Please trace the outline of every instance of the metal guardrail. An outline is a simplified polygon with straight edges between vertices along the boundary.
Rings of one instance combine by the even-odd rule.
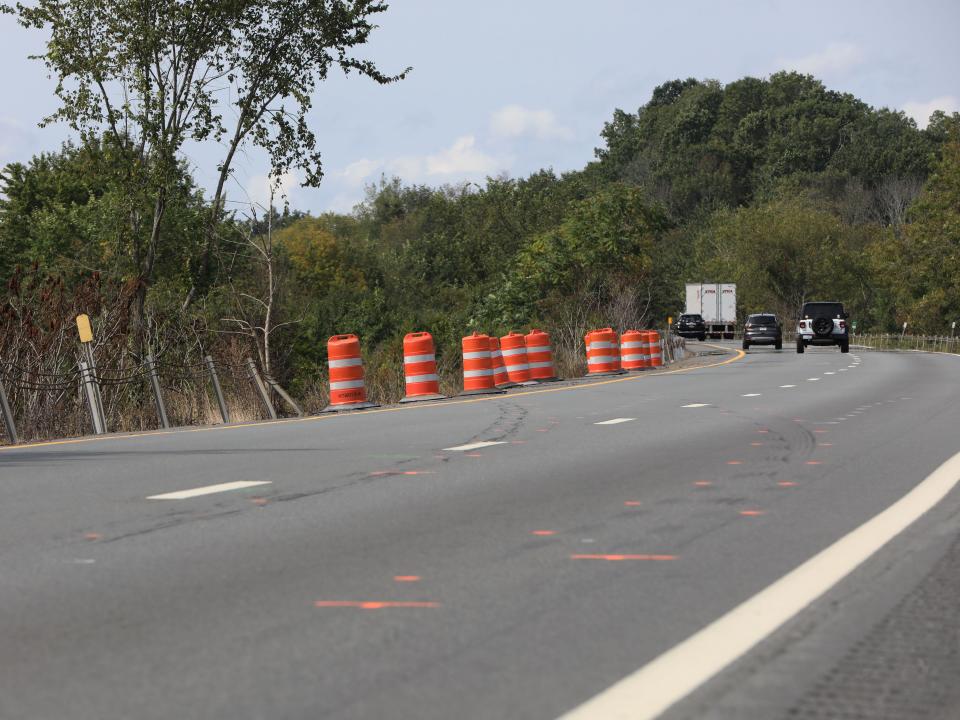
[[[262,373],[250,357],[243,364],[216,363],[210,355],[204,356],[203,363],[192,365],[157,361],[151,354],[146,355],[139,367],[120,370],[100,370],[91,362],[89,350],[77,362],[76,369],[58,373],[27,369],[14,363],[0,361],[0,427],[10,444],[19,444],[20,438],[9,398],[17,399],[15,392],[43,393],[47,392],[70,393],[77,392],[89,411],[91,431],[97,435],[107,433],[109,429],[101,392],[103,387],[117,387],[147,382],[154,400],[159,428],[169,428],[171,424],[163,397],[159,368],[167,368],[166,377],[181,380],[209,381],[224,423],[231,422],[231,416],[220,382],[220,372],[226,373],[234,379],[249,382],[263,406],[267,418],[276,419],[278,415],[271,395],[271,391],[289,406],[297,416],[303,416],[303,411],[270,374]]]
[[[861,333],[851,334],[851,345],[867,351],[911,351],[940,352],[952,354],[960,354],[960,337],[916,335],[908,335],[896,333],[889,334]]]

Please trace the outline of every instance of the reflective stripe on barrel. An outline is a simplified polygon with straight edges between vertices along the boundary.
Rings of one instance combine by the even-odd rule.
[[[526,350],[531,379],[540,380],[554,379],[556,377],[549,334],[537,329],[533,329],[525,337]]]
[[[525,337],[522,333],[512,332],[500,338],[500,346],[508,377],[511,382],[522,383],[530,380],[530,374],[527,356]]]
[[[351,405],[366,402],[364,376],[359,339],[355,334],[334,335],[328,341],[328,362],[330,386],[330,406]]]
[[[621,368],[618,337],[616,332],[610,327],[589,332],[585,337],[587,360],[588,374],[611,373],[619,372]]]
[[[623,369],[632,371],[650,367],[650,361],[647,349],[647,339],[644,331],[628,330],[622,334],[620,343],[621,363]]]
[[[495,389],[494,377],[490,347],[490,339],[486,334],[474,333],[472,335],[464,337],[462,341],[463,355],[464,391],[486,390]]]
[[[419,397],[439,397],[439,380],[436,370],[435,346],[431,334],[427,332],[416,332],[405,335],[403,343],[405,383],[407,400]]]
[[[515,384],[510,382],[500,347],[500,343],[499,338],[491,336],[489,339],[491,354],[494,382],[497,387],[505,387],[514,386]]]

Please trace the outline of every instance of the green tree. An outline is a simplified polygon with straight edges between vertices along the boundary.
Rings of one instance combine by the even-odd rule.
[[[196,281],[186,296],[185,307],[209,279],[217,231],[224,212],[225,189],[236,154],[247,142],[266,150],[274,178],[295,169],[303,173],[305,185],[317,185],[323,175],[315,136],[306,121],[314,89],[336,67],[388,84],[404,76],[384,74],[371,62],[351,54],[366,43],[374,27],[372,19],[388,9],[380,0],[271,0],[216,2],[184,0],[142,3],[138,0],[39,0],[35,4],[4,8],[16,13],[22,25],[50,32],[43,60],[58,82],[56,92],[62,104],[46,121],[64,121],[81,133],[108,131],[125,160],[129,239],[141,289],[137,301],[141,314],[160,250],[163,222],[185,142],[213,140],[224,146],[206,229],[204,250],[194,269]],[[142,198],[147,200],[152,212],[143,216],[139,210]]]
[[[918,332],[945,333],[952,321],[960,320],[960,121],[948,130],[950,140],[943,146],[941,157],[918,199],[909,212],[910,223],[906,226],[902,237],[890,240],[878,253],[878,271],[889,277],[898,301],[897,322],[908,321]]]

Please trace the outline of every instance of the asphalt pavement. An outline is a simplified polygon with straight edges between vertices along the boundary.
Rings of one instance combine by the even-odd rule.
[[[227,718],[447,719],[591,717],[589,701],[677,647],[896,503],[960,450],[960,357],[931,354],[752,349],[744,355],[731,344],[708,367],[524,389],[504,395],[260,424],[188,429],[0,449],[0,719]],[[758,718],[835,717],[841,700],[847,717],[960,718],[953,668],[960,668],[960,602],[956,579],[960,561],[960,493],[954,490],[824,594],[670,706],[667,718]]]

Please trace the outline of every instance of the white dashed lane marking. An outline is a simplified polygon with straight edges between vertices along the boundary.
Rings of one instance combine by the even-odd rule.
[[[506,444],[506,441],[483,441],[452,447],[444,448],[444,450],[457,452],[474,450],[497,445]]]
[[[682,406],[684,408],[700,408],[709,406],[709,404],[705,403],[693,403]]]
[[[225,483],[157,495],[147,497],[146,499],[159,500],[178,500],[241,489],[263,485],[272,484],[271,481],[239,481],[235,482]]]
[[[635,418],[616,418],[608,420],[594,423],[596,425],[613,425],[628,422],[635,420]]]
[[[808,382],[812,382],[819,381],[820,378],[818,377],[814,377],[812,378],[808,378],[807,380]]]
[[[749,393],[742,395],[742,397],[757,397],[763,395],[760,393]]]
[[[785,385],[781,385],[780,388],[794,388],[797,386],[793,384],[787,384]]]

